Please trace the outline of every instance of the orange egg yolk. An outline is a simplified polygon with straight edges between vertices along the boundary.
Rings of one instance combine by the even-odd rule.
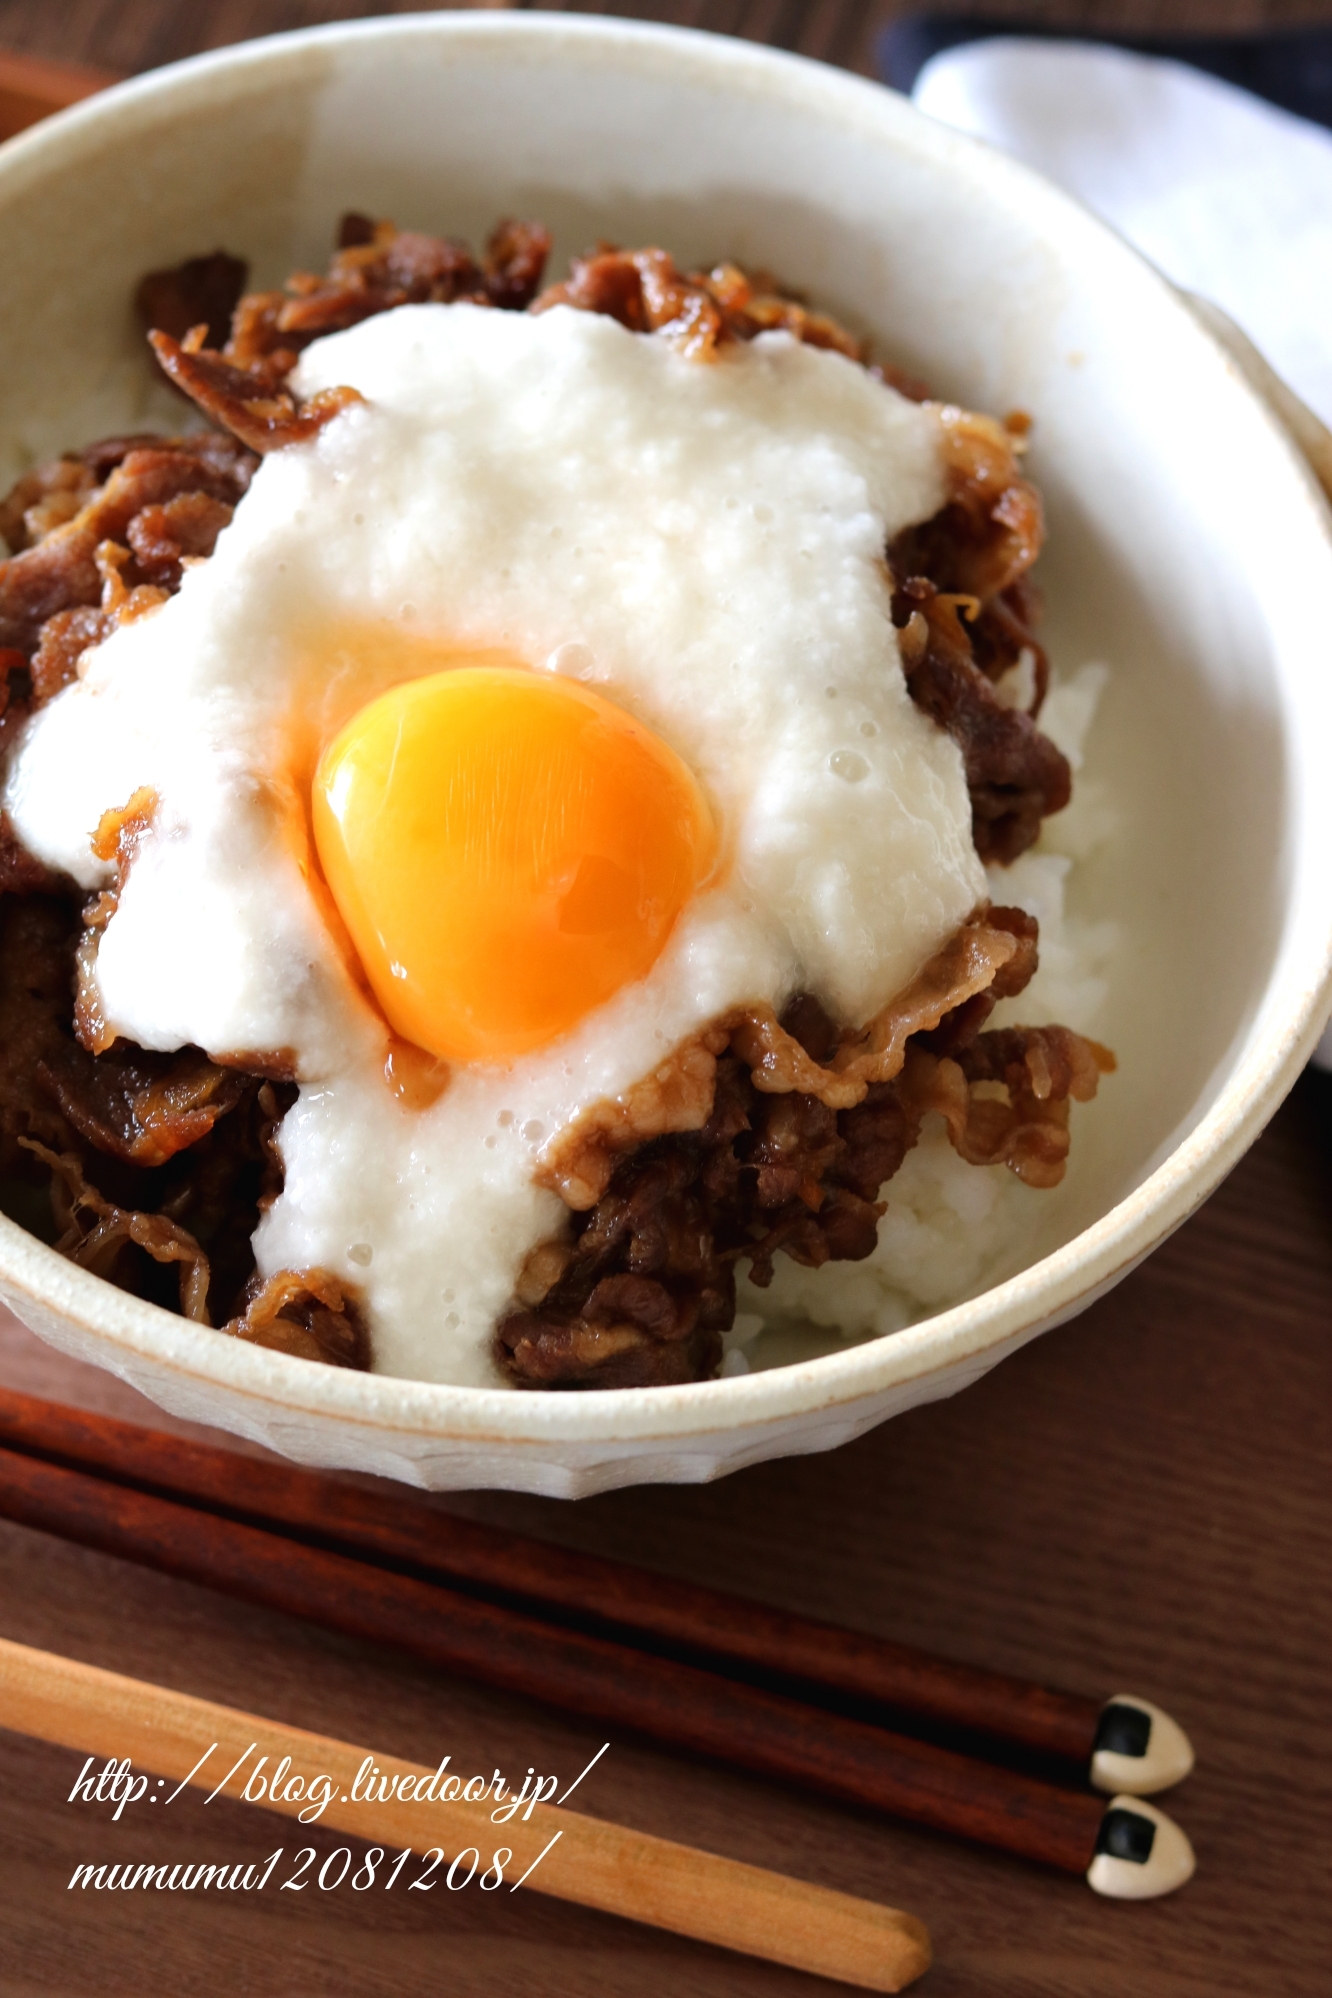
[[[695,779],[673,749],[593,689],[565,678],[519,667],[463,666],[396,685],[356,713],[322,755],[312,787],[313,830],[322,870],[376,997],[395,1033],[440,1057],[457,1062],[508,1060],[564,1035],[591,1011],[652,968],[685,905],[713,868],[717,844],[712,816]]]

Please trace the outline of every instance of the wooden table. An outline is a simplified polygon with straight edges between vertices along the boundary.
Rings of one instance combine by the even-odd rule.
[[[1169,1803],[1197,1844],[1199,1876],[1173,1901],[1137,1907],[1105,1904],[1074,1882],[621,1739],[584,1788],[586,1810],[911,1909],[932,1927],[938,1959],[922,1988],[936,1998],[1322,1998],[1332,1957],[1325,1856],[1329,1824],[1329,1335],[1332,1311],[1332,1080],[1309,1074],[1243,1165],[1200,1214],[1109,1298],[954,1401],[911,1413],[837,1454],[764,1465],[708,1489],[641,1489],[573,1505],[485,1493],[448,1499],[458,1509],[1091,1693],[1131,1689],[1157,1696],[1192,1732],[1200,1767]],[[322,1891],[254,1896],[70,1894],[65,1883],[84,1860],[251,1861],[307,1841],[259,1810],[186,1793],[159,1826],[143,1807],[120,1822],[66,1801],[81,1758],[0,1732],[0,1995],[9,1998],[99,1998],[157,1990],[363,1998],[722,1994],[769,1998],[837,1988],[525,1895]],[[0,1633],[375,1747],[407,1760],[576,1774],[601,1737],[551,1713],[30,1532],[0,1526]],[[231,1],[56,9],[35,0],[0,0],[0,43],[37,56],[128,70],[256,32],[377,9]],[[888,5],[735,3],[616,9],[713,25],[864,67]],[[159,1424],[165,1420],[112,1378],[62,1360],[0,1315],[0,1381]],[[1308,20],[1326,8],[1108,2],[1094,15],[1068,4],[1024,7],[1026,14],[1136,26]],[[319,1861],[347,1839],[313,1827]]]

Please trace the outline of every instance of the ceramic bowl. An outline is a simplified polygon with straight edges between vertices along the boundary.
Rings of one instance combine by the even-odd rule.
[[[12,464],[161,415],[127,302],[136,274],[222,244],[248,256],[260,283],[323,261],[336,216],[349,207],[478,238],[500,213],[540,214],[557,229],[556,261],[598,237],[665,243],[685,263],[725,255],[778,270],[948,395],[979,408],[1032,410],[1052,536],[1042,564],[1051,648],[1062,663],[1105,658],[1114,669],[1096,736],[1095,769],[1117,797],[1121,831],[1079,874],[1080,914],[1120,923],[1104,1027],[1121,1069],[1077,1123],[1072,1170],[1044,1210],[1035,1261],[980,1294],[901,1333],[744,1377],[676,1388],[550,1396],[450,1388],[317,1367],[200,1330],[69,1265],[10,1221],[0,1226],[0,1292],[35,1331],[66,1352],[112,1370],[174,1413],[235,1431],[307,1462],[373,1471],[431,1487],[503,1486],[571,1496],[637,1481],[704,1480],[757,1460],[836,1446],[904,1408],[952,1393],[1107,1290],[1199,1204],[1252,1141],[1297,1073],[1328,1010],[1332,927],[1332,692],[1326,607],[1332,600],[1332,523],[1304,462],[1231,358],[1154,271],[1090,216],[1026,170],[915,113],[900,97],[847,75],[730,40],[590,19],[478,13],[375,20],[230,48],[121,86],[12,142],[0,152],[0,255],[7,301],[0,438]]]

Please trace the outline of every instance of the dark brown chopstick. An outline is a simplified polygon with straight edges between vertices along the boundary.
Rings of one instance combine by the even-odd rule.
[[[676,1662],[544,1622],[518,1611],[66,1466],[0,1448],[0,1513],[11,1520],[360,1638],[390,1644],[426,1662],[587,1717],[604,1729],[628,1728],[678,1747],[1079,1874],[1090,1867],[1106,1811],[1103,1800],[968,1758]],[[233,1458],[237,1474],[252,1467]]]
[[[274,1522],[332,1545],[427,1572],[514,1603],[655,1644],[682,1659],[746,1676],[805,1698],[849,1699],[887,1712],[907,1727],[981,1737],[1073,1762],[1085,1777],[1104,1702],[1055,1691],[638,1568],[489,1527],[402,1496],[372,1491],[332,1477],[276,1464],[0,1389],[0,1443],[102,1473],[268,1526]]]

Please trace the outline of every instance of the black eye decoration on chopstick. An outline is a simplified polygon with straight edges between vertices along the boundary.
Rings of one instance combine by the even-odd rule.
[[[1087,1879],[1094,1890],[1115,1899],[1154,1899],[1184,1884],[1192,1875],[1196,1861],[1188,1841],[1174,1821],[1150,1804],[1122,1797],[1113,1800],[1104,1813]]]
[[[1090,1764],[1090,1782],[1105,1793],[1124,1792],[1137,1796],[1150,1795],[1174,1785],[1188,1775],[1194,1764],[1193,1750],[1185,1733],[1169,1715],[1149,1702],[1130,1695],[1117,1695],[1106,1704],[1099,1716]]]
[[[1183,1732],[1158,1708],[1127,1694],[1102,1703],[1052,1691],[626,1566],[487,1528],[421,1503],[0,1391],[0,1514],[29,1526],[404,1651],[444,1669],[730,1764],[1083,1875],[1096,1892],[1135,1900],[1173,1891],[1193,1872],[1193,1852],[1173,1820],[1133,1795],[1186,1774],[1193,1756]],[[1031,1748],[1072,1765],[1067,1776],[1114,1790],[1110,1801],[974,1753],[987,1740],[1005,1753]],[[907,1720],[920,1732],[965,1730],[972,1754],[897,1730]],[[866,1711],[894,1716],[892,1732]]]

